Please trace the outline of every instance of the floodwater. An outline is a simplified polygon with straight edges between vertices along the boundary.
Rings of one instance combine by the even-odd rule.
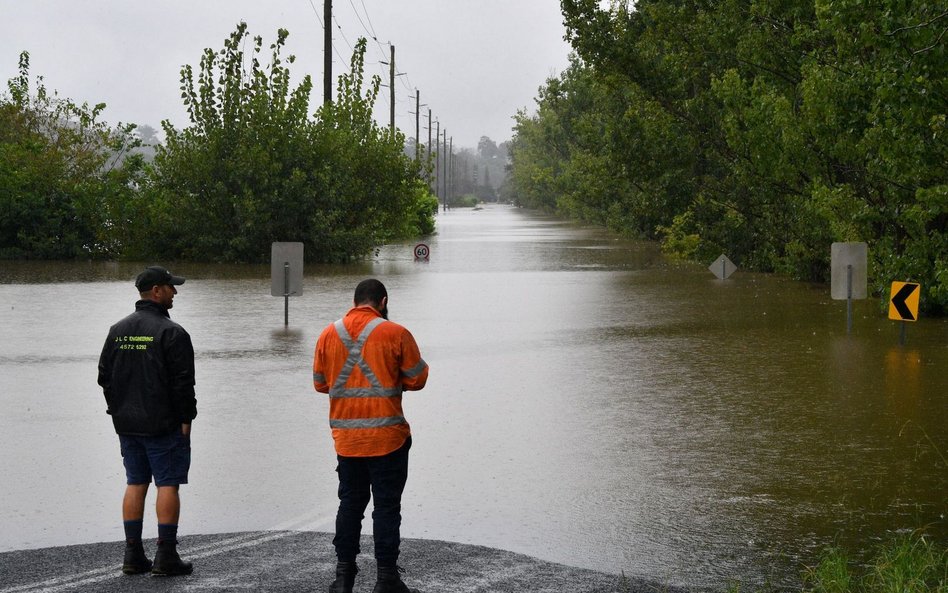
[[[948,322],[927,318],[908,326],[905,346],[898,346],[898,325],[884,317],[876,301],[856,301],[853,333],[847,336],[845,303],[830,300],[829,289],[741,271],[721,282],[702,266],[669,262],[650,244],[617,239],[606,232],[503,206],[440,213],[429,262],[413,261],[414,242],[383,247],[370,262],[338,267],[307,267],[303,297],[290,299],[288,328],[284,328],[283,299],[270,296],[269,266],[167,265],[187,278],[170,314],[190,331],[196,348],[199,414],[194,426],[191,483],[182,489],[181,535],[269,529],[333,530],[336,481],[325,397],[311,390],[311,355],[316,335],[348,309],[356,282],[375,275],[389,286],[391,318],[411,329],[432,369],[427,389],[404,396],[414,436],[409,484],[403,502],[403,536],[487,545],[574,565],[698,588],[734,583],[791,585],[829,544],[864,552],[893,532],[922,528],[942,542],[948,541]],[[0,551],[120,539],[123,476],[117,443],[96,379],[96,360],[109,325],[133,309],[137,264],[2,262],[0,268],[0,439],[5,494],[0,498]]]

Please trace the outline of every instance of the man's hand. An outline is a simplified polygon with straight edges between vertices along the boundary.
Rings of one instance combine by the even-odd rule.
[[[191,424],[183,424],[182,423],[181,428],[182,435],[186,436],[190,436],[191,430]]]

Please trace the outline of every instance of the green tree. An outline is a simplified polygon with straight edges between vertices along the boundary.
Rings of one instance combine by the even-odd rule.
[[[240,262],[267,261],[272,241],[302,241],[309,260],[339,261],[362,255],[375,245],[403,236],[431,230],[433,206],[411,160],[402,153],[403,136],[382,131],[373,120],[371,106],[379,90],[377,78],[363,95],[364,39],[357,45],[350,72],[340,77],[338,100],[309,115],[310,76],[291,89],[289,66],[295,59],[280,56],[289,32],[281,29],[270,49],[270,64],[262,65],[263,38],[254,38],[248,65],[242,49],[248,36],[246,24],[241,22],[220,51],[205,50],[196,76],[190,65],[182,69],[181,90],[192,124],[181,131],[163,121],[166,143],[158,149],[145,192],[147,199],[136,243],[143,252],[192,259]]]
[[[158,148],[145,191],[147,202],[137,242],[129,246],[132,255],[137,250],[174,257],[222,261],[263,261],[268,256],[270,241],[304,240],[306,222],[314,211],[311,171],[314,151],[310,146],[308,119],[309,76],[291,90],[289,72],[280,55],[288,33],[280,29],[276,42],[270,46],[272,60],[266,68],[261,64],[262,38],[253,39],[249,68],[245,71],[244,40],[248,36],[245,22],[240,24],[219,52],[204,50],[196,79],[191,65],[182,68],[181,91],[192,125],[180,131],[164,120],[165,144]]]
[[[362,254],[373,247],[389,241],[433,232],[437,200],[431,195],[414,159],[403,151],[405,143],[404,134],[379,125],[374,119],[372,108],[378,95],[381,81],[377,75],[372,77],[367,88],[365,84],[364,61],[367,41],[362,37],[356,44],[349,72],[340,76],[336,101],[322,106],[316,115],[315,137],[325,145],[329,159],[322,164],[325,186],[323,214],[317,222],[317,232],[326,238],[326,251],[348,257]]]
[[[658,237],[672,254],[707,261],[724,250],[747,269],[782,272],[806,280],[827,281],[830,242],[850,240],[870,243],[870,280],[881,296],[892,279],[910,279],[923,283],[923,310],[948,312],[948,196],[945,185],[948,150],[944,135],[948,88],[948,13],[936,4],[880,0],[815,0],[801,3],[788,0],[640,0],[635,3],[562,0],[564,21],[577,57],[567,71],[541,88],[536,116],[517,115],[511,188],[521,204],[550,208],[634,234]]]
[[[0,257],[45,259],[114,256],[119,246],[113,238],[108,213],[113,206],[129,198],[141,173],[142,164],[140,157],[129,157],[129,151],[139,143],[133,134],[134,124],[111,128],[97,119],[106,105],[81,105],[47,92],[41,77],[37,78],[35,91],[31,91],[29,77],[29,53],[22,52],[19,61],[19,76],[8,81],[7,92],[0,100]]]

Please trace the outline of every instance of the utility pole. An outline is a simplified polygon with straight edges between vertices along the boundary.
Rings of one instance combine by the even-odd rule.
[[[420,112],[420,108],[428,105],[420,103],[420,92],[416,87],[416,108],[414,112],[408,112],[410,113],[414,113],[416,121],[415,146],[415,162],[419,172],[422,170],[420,163],[421,153],[422,151],[420,141],[420,120],[421,116]],[[430,109],[429,111],[429,129],[430,127]]]
[[[415,149],[416,155],[415,153],[416,166],[420,161],[420,113],[420,91],[416,88],[416,109],[415,113],[416,117],[416,133],[415,138],[416,142]]]
[[[324,101],[324,105],[329,105],[332,101],[332,34],[331,29],[332,7],[332,0],[324,0]]]
[[[434,172],[434,180],[433,178],[435,196],[440,198],[440,165],[441,153],[439,143],[440,145],[440,122],[436,120],[436,132],[435,139],[437,144],[435,147],[435,154],[436,156]],[[430,137],[429,139],[429,150],[430,148]]]
[[[426,173],[425,174],[429,182],[429,189],[430,187],[430,170],[429,168],[431,164],[431,138],[432,134],[431,119],[431,110],[429,107],[428,112],[428,122],[426,127],[428,134],[428,140],[425,146],[425,158],[426,164],[424,169]]]
[[[455,158],[453,152],[453,137],[451,137],[449,150],[448,152],[450,160],[450,168],[445,182],[450,182],[450,189],[446,192],[449,198],[453,197],[455,193]]]
[[[390,61],[390,127],[393,139],[395,135],[395,55],[395,47],[392,43],[390,47],[391,56]]]
[[[442,144],[444,152],[444,156],[442,160],[443,166],[443,170],[442,177],[444,186],[443,195],[443,208],[446,212],[448,201],[448,181],[447,177],[448,173],[448,162],[449,156],[447,150],[447,132],[446,128],[443,132],[443,142]]]

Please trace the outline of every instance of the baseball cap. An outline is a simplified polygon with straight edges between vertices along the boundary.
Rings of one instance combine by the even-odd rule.
[[[160,266],[150,266],[138,275],[135,282],[135,285],[139,292],[146,292],[156,285],[181,285],[185,283],[185,278],[172,275],[170,271]]]

